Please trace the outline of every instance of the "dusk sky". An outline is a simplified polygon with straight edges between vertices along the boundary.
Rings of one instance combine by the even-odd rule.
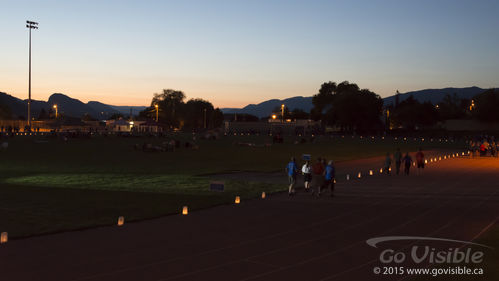
[[[324,81],[350,81],[384,96],[392,95],[397,90],[402,92],[430,88],[478,86],[484,88],[499,87],[499,1],[380,0],[350,1],[257,1],[253,0],[201,1],[68,1],[0,0],[0,91],[25,99],[28,91],[28,30],[25,26],[25,20],[39,21],[39,28],[32,33],[32,97],[44,101],[54,92],[63,93],[86,102],[92,100],[117,105],[148,105],[154,93],[166,88],[181,90],[190,98],[208,99],[217,107],[239,107],[273,98],[314,95]]]

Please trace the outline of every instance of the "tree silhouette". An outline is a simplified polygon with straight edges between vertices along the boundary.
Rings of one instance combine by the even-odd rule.
[[[323,113],[331,107],[334,97],[335,92],[336,94],[337,87],[336,83],[329,81],[330,82],[323,83],[320,88],[318,94],[314,95],[312,101],[313,107],[311,111],[311,115],[312,119],[317,120],[327,121],[327,119],[335,119],[331,117],[333,116],[328,116],[331,118],[324,118]],[[333,122],[334,124],[334,120],[329,120]]]
[[[202,99],[191,99],[182,107],[183,111],[181,117],[185,127],[192,128],[203,128],[207,127],[212,127],[213,121],[214,108],[211,103]]]
[[[462,106],[467,103],[462,101],[464,100],[459,98],[455,92],[452,96],[447,94],[444,98],[438,105],[438,110],[439,116],[441,120],[456,119],[464,117],[466,114],[466,106]]]
[[[488,122],[499,122],[499,92],[493,89],[489,89],[489,90],[477,95],[473,98],[475,106],[472,110],[472,113],[474,117],[481,121]]]
[[[310,118],[310,114],[300,109],[296,108],[290,113],[291,117],[291,119],[308,119]]]
[[[417,127],[428,127],[434,125],[438,120],[438,112],[434,105],[429,102],[421,103],[418,101],[411,95],[411,96],[403,101],[395,108],[391,114],[391,121],[394,127],[402,127],[406,129],[413,130]]]
[[[194,129],[219,127],[223,124],[224,118],[223,113],[217,108],[215,109],[213,105],[208,101],[201,99],[191,99],[185,103],[185,94],[181,91],[169,89],[165,89],[161,94],[156,93],[154,94],[151,102],[151,106],[140,112],[138,117],[156,120],[156,104],[158,111],[158,121],[159,123],[172,129],[175,128],[190,128]]]
[[[175,128],[179,127],[180,123],[179,115],[182,111],[182,107],[184,103],[185,95],[182,91],[180,91],[169,89],[164,89],[161,94],[155,93],[151,102],[151,107],[145,110],[148,112],[148,116],[155,118],[156,112],[155,106],[158,105],[159,119],[170,128]]]
[[[224,121],[224,115],[222,111],[218,108],[216,108],[213,114],[213,126],[216,128],[218,128],[222,126]]]
[[[322,84],[318,94],[314,96],[312,100],[314,107],[312,111],[312,116],[315,120],[320,119],[324,126],[338,125],[344,131],[369,132],[367,131],[382,130],[381,120],[381,116],[383,105],[382,99],[376,94],[366,89],[361,90],[356,84],[345,81],[338,84],[333,82],[329,82]]]

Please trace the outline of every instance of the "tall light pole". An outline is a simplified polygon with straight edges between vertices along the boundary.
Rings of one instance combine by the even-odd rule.
[[[281,111],[282,117],[282,123],[284,123],[284,111],[285,105],[283,104],[281,105],[281,109],[282,113]]]
[[[30,21],[26,21],[26,26],[29,30],[29,88],[28,107],[28,125],[31,130],[31,30],[34,29],[38,29],[38,23],[36,22]]]
[[[56,104],[52,107],[55,109],[55,117],[57,120],[58,116],[58,107]]]
[[[157,104],[155,104],[156,114],[156,122],[158,122],[159,114],[159,105]]]

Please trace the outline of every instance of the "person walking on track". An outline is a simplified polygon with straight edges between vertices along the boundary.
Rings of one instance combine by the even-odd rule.
[[[315,195],[320,196],[321,188],[324,183],[324,166],[321,158],[318,158],[316,163],[313,165],[312,170],[312,195],[317,194]],[[316,187],[317,191],[314,190],[314,187]]]
[[[408,152],[407,152],[403,159],[402,160],[404,164],[404,171],[406,175],[409,175],[410,169],[413,161]]]
[[[310,190],[310,186],[312,178],[312,168],[309,161],[306,161],[304,165],[302,167],[302,172],[304,179],[304,184],[305,192],[307,192]]]
[[[290,162],[288,163],[286,167],[286,171],[288,176],[289,187],[288,192],[289,196],[291,196],[295,194],[294,186],[296,182],[296,178],[298,171],[298,170],[295,159],[296,158],[292,157]]]
[[[419,150],[416,154],[416,162],[418,170],[418,174],[422,174],[423,170],[424,172],[425,162],[425,158],[424,153],[423,153],[421,148],[419,148]]]
[[[399,175],[401,165],[402,161],[402,155],[400,151],[400,148],[397,148],[396,152],[394,154],[394,158],[396,166],[396,174]]]
[[[325,169],[325,187],[330,189],[330,196],[333,197],[334,197],[335,179],[335,168],[332,160],[331,159],[328,163],[328,164]]]

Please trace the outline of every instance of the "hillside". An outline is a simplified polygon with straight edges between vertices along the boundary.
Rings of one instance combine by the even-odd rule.
[[[38,116],[41,110],[43,109],[47,112],[52,108],[54,104],[58,105],[59,113],[71,117],[81,117],[86,114],[88,114],[94,118],[101,120],[105,119],[114,114],[120,113],[127,116],[130,112],[130,108],[132,108],[135,115],[145,108],[144,106],[114,106],[95,101],[84,103],[77,99],[74,99],[66,95],[58,93],[55,93],[49,97],[48,101],[44,101],[32,100],[31,113],[34,117]],[[26,117],[27,113],[27,100],[22,100],[2,92],[0,92],[0,104],[8,106],[15,118],[22,117]]]
[[[91,101],[85,104],[79,100],[60,93],[55,93],[49,97],[49,101],[44,101],[32,100],[32,116],[38,116],[41,110],[49,111],[54,104],[58,104],[59,112],[67,116],[78,117],[88,114],[97,119],[102,120],[107,118],[114,114],[119,113],[125,115],[129,115],[132,108],[132,115],[136,115],[147,107],[143,106],[117,106],[109,105],[96,101]],[[300,109],[309,112],[312,108],[312,97],[306,97],[299,96],[285,99],[272,99],[256,104],[250,104],[242,108],[221,108],[222,112],[227,114],[240,113],[250,114],[259,117],[264,117],[269,116],[276,107],[280,107],[282,103],[291,110]],[[448,94],[452,95],[455,94],[460,98],[471,99],[477,94],[484,92],[486,89],[475,87],[469,87],[465,88],[426,89],[399,94],[399,101],[402,101],[412,95],[415,99],[421,102],[429,101],[435,104],[441,101]],[[23,100],[4,93],[0,92],[0,104],[8,106],[11,110],[15,117],[25,117],[27,110],[27,100]],[[383,99],[385,105],[395,104],[395,95]]]
[[[399,102],[403,101],[412,95],[414,98],[420,102],[430,102],[434,104],[438,103],[442,101],[447,94],[452,95],[456,94],[458,98],[467,99],[472,99],[476,95],[481,93],[487,90],[482,88],[477,87],[473,87],[461,88],[454,88],[432,89],[428,89],[416,91],[413,91],[405,93],[401,93],[399,97]],[[385,105],[395,104],[395,95],[388,97],[384,98]]]
[[[283,104],[287,107],[292,111],[295,109],[300,109],[308,112],[313,108],[312,101],[312,97],[305,97],[299,96],[281,100],[279,99],[274,99],[268,100],[258,104],[251,104],[239,109],[235,108],[221,108],[222,112],[227,114],[234,113],[244,113],[254,115],[261,118],[261,117],[270,116],[274,108],[279,107]]]
[[[309,112],[312,108],[312,97],[292,97],[294,98],[282,99],[284,100],[274,99],[268,100],[258,104],[251,104],[241,108],[221,108],[222,112],[227,113],[242,113],[251,114],[261,118],[262,117],[269,116],[274,108],[284,104],[291,110],[293,110],[297,108]],[[399,95],[399,103],[412,95],[417,101],[424,102],[428,101],[434,104],[441,102],[447,94],[451,95],[456,94],[458,98],[471,99],[476,95],[486,91],[486,89],[475,87],[468,87],[464,88],[454,88],[432,89],[428,89],[403,93]],[[383,100],[385,105],[395,104],[395,95],[383,98]]]

